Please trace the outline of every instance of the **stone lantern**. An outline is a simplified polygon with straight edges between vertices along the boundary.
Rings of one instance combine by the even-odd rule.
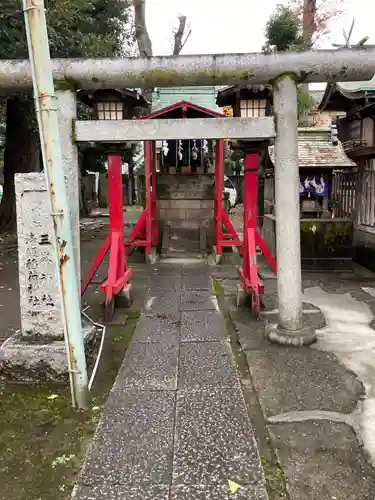
[[[116,120],[133,119],[134,108],[139,107],[147,107],[148,104],[144,97],[137,92],[137,91],[125,89],[99,89],[92,91],[80,91],[78,94],[78,98],[85,104],[93,109],[93,120]]]
[[[93,110],[92,120],[111,121],[128,120],[133,118],[135,113],[133,109],[148,106],[147,100],[135,90],[123,89],[99,89],[90,91],[78,91],[78,99]],[[105,155],[113,154],[123,156],[126,151],[131,151],[132,147],[132,143],[117,143],[109,141],[98,144],[91,144],[90,147]],[[135,184],[133,168],[130,162],[128,175],[129,179],[128,186],[128,192],[124,201],[125,203],[132,204],[135,196]],[[107,207],[107,202],[108,183],[106,174],[99,177],[99,190],[100,206]]]
[[[268,85],[249,85],[245,86],[233,86],[225,88],[219,91],[217,97],[216,102],[219,107],[231,107],[233,111],[233,117],[238,118],[261,118],[271,116],[272,112],[272,86]],[[242,150],[244,154],[255,152],[259,154],[258,189],[258,216],[264,216],[264,171],[267,167],[270,161],[268,151],[269,141],[261,141],[257,142],[242,140],[240,141],[231,141],[230,146],[232,150]]]

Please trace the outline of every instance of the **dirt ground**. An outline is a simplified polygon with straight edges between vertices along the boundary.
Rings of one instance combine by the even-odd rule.
[[[242,232],[243,230],[244,205],[243,204],[239,204],[232,208],[230,210],[230,219],[236,231]]]

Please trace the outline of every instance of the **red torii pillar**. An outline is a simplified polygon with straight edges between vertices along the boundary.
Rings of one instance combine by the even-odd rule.
[[[127,254],[129,254],[137,247],[144,247],[146,258],[153,264],[159,237],[157,222],[156,184],[156,163],[157,159],[156,150],[156,145],[155,141],[145,141],[145,195],[146,199],[145,208],[129,237],[128,241],[126,242]]]
[[[131,289],[130,280],[133,273],[132,269],[127,267],[127,262],[125,253],[124,234],[123,201],[122,176],[122,158],[119,154],[113,153],[108,154],[108,183],[109,217],[110,227],[109,234],[100,249],[81,284],[81,295],[84,294],[107,253],[110,252],[108,273],[107,278],[100,286],[100,291],[105,294],[105,319],[110,320],[113,315],[115,304],[115,298],[120,295],[125,299],[126,305],[130,304],[131,298]]]

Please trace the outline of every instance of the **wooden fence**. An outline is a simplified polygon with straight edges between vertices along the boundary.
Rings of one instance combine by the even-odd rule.
[[[375,170],[363,169],[359,175],[358,181],[357,194],[359,203],[357,209],[358,210],[356,222],[360,225],[375,228]]]
[[[358,174],[352,171],[348,172],[344,171],[337,171],[333,173],[331,195],[331,200],[335,203],[330,207],[334,209],[335,217],[346,218],[350,219],[354,214],[355,208],[356,188],[356,184],[358,181]]]

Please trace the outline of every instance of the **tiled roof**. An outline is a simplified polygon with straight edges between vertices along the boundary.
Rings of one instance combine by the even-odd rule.
[[[331,137],[331,129],[312,128],[299,128],[298,135],[298,146],[299,168],[310,167],[320,168],[324,167],[339,168],[347,168],[355,166],[355,163],[346,155],[340,142],[333,144]],[[274,146],[270,146],[269,150],[270,158],[274,164]]]
[[[216,99],[217,93],[220,87],[210,86],[191,87],[187,86],[188,87],[181,87],[159,88],[153,93],[152,111],[153,111],[170,106],[180,101],[187,101],[199,106],[218,112],[222,111],[216,104]]]
[[[374,92],[375,90],[375,74],[372,79],[368,81],[346,82],[339,82],[337,83],[337,87],[341,90],[352,93],[353,92],[363,92],[370,91]]]

